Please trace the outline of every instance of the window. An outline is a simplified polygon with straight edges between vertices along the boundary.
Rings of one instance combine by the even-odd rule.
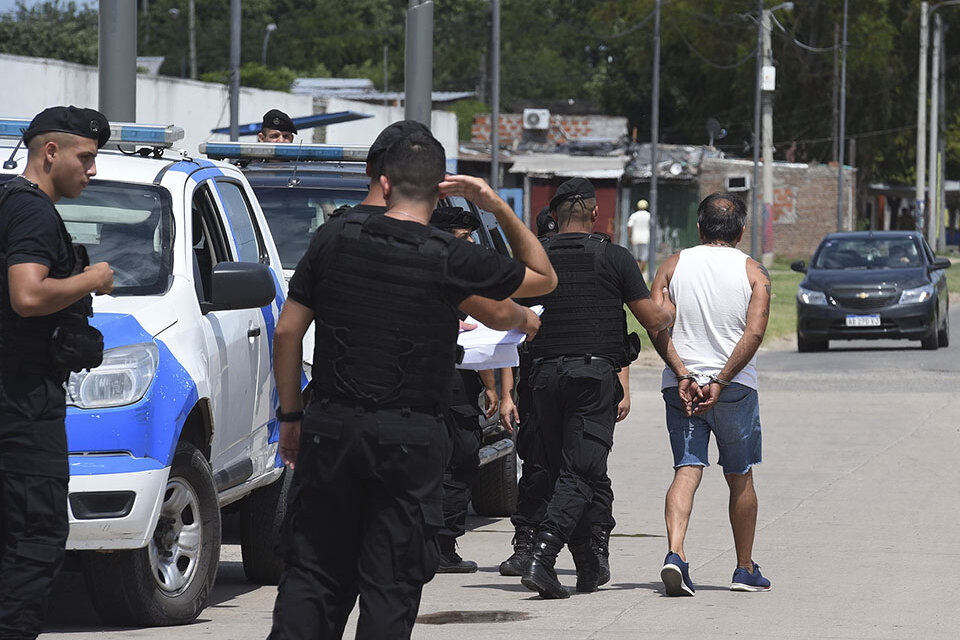
[[[234,182],[222,180],[218,180],[217,185],[233,234],[237,248],[237,260],[243,262],[266,262],[268,256],[261,236],[253,218],[251,207],[240,185]]]
[[[94,181],[76,199],[59,201],[57,208],[73,241],[86,247],[91,263],[107,262],[114,271],[114,295],[155,295],[164,293],[169,285],[172,261],[172,246],[173,230],[170,193],[164,189],[150,185],[138,185],[107,181]]]
[[[203,303],[211,300],[211,279],[213,267],[220,261],[231,260],[223,235],[223,230],[209,189],[206,185],[202,185],[195,191],[192,202],[192,244],[194,279],[198,298]]]

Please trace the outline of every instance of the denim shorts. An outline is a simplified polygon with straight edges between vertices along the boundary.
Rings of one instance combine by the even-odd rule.
[[[703,415],[686,416],[676,387],[668,387],[662,391],[666,409],[666,419],[675,468],[683,466],[708,466],[708,446],[711,432],[715,435],[719,451],[719,462],[725,474],[744,474],[754,465],[761,462],[761,431],[757,390],[738,383],[734,383],[723,389],[716,405]]]

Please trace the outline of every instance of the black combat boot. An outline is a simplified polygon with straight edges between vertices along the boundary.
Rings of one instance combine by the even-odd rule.
[[[590,539],[585,539],[577,542],[571,541],[569,548],[576,567],[577,576],[576,591],[582,593],[590,593],[598,590],[600,575],[600,565],[599,558]]]
[[[514,552],[509,558],[501,563],[499,567],[499,571],[501,576],[519,577],[523,576],[528,566],[533,549],[536,531],[533,527],[521,526],[515,527],[515,534],[512,541]]]
[[[529,564],[521,580],[522,584],[530,590],[537,591],[543,599],[559,599],[568,598],[570,594],[559,581],[554,566],[558,555],[564,544],[558,536],[544,531],[540,531]]]
[[[438,536],[437,539],[440,550],[440,561],[437,569],[437,573],[472,573],[478,571],[478,566],[476,562],[465,560],[456,552],[456,544],[455,539],[447,536]]]
[[[593,528],[590,542],[599,562],[599,574],[598,585],[603,585],[610,581],[611,576],[609,565],[609,546],[610,530],[603,528]]]

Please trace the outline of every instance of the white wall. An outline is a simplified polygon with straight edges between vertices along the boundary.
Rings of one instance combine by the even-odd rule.
[[[94,67],[48,59],[0,54],[0,117],[30,118],[48,106],[67,105],[96,108],[98,104],[98,69]],[[185,139],[176,146],[196,155],[200,143],[209,140],[228,140],[228,135],[209,133],[212,129],[229,126],[228,89],[226,85],[169,77],[137,74],[137,122],[154,124],[174,124],[185,129]],[[384,127],[404,118],[403,107],[388,107],[340,99],[329,99],[325,112],[349,110],[374,115],[370,118],[327,126],[325,133],[327,144],[370,145]],[[281,109],[293,118],[314,114],[314,99],[309,96],[241,87],[239,117],[240,124],[260,122],[264,113],[273,108]],[[432,111],[432,131],[446,150],[448,170],[455,171],[458,148],[457,116],[452,112]],[[313,133],[307,129],[301,137],[306,141],[313,141]],[[253,137],[241,138],[253,142]]]
[[[67,104],[96,108],[98,104],[98,68],[48,59],[23,57],[0,54],[0,116],[30,118],[46,107]],[[227,140],[229,136],[210,134],[212,129],[229,125],[228,86],[183,79],[137,74],[137,121],[143,123],[174,124],[184,128],[186,138],[176,146],[196,155],[199,143],[211,139]],[[293,117],[313,115],[313,101],[310,97],[281,92],[241,88],[239,114],[240,124],[260,122],[264,113],[272,108],[279,108]]]
[[[404,120],[404,107],[373,105],[363,102],[334,98],[326,99],[326,112],[330,113],[348,110],[372,115],[373,117],[326,127],[326,143],[342,145],[370,145],[383,128],[394,122]],[[435,110],[431,114],[431,132],[443,145],[447,158],[447,169],[455,173],[459,146],[457,117],[455,113]]]

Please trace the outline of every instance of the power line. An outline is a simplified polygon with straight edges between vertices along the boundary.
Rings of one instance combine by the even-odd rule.
[[[811,52],[818,53],[832,52],[839,47],[833,46],[824,48],[814,47],[799,41],[793,33],[788,31],[775,15],[772,11],[770,14],[772,19],[784,34],[790,38],[794,44],[801,48]]]
[[[845,138],[854,139],[859,139],[872,137],[916,129],[916,124],[905,125],[905,126],[865,132],[845,135]],[[831,137],[816,138],[803,140],[793,140],[781,142],[778,144],[786,144],[795,142],[799,144],[810,144],[831,141],[835,138]]]
[[[681,29],[674,27],[674,31],[680,36],[681,40],[685,43],[692,53],[703,62],[708,65],[715,68],[728,70],[736,68],[742,65],[751,59],[756,55],[757,51],[756,47],[740,60],[735,63],[726,65],[716,63],[708,59],[695,48],[687,39],[684,35]]]

